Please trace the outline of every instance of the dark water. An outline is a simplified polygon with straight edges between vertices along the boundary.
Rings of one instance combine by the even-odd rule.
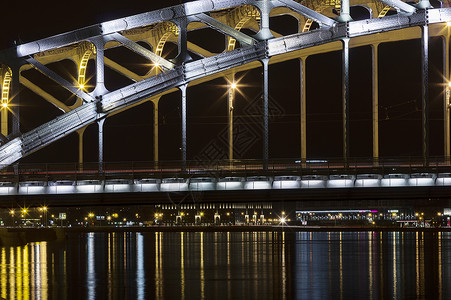
[[[1,297],[7,299],[451,299],[451,233],[332,232],[271,233],[166,233],[89,233],[74,235],[64,242],[42,242],[20,247],[1,247],[0,263]]]

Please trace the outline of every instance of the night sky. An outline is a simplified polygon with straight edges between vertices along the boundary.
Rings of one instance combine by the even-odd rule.
[[[379,81],[380,153],[381,157],[421,156],[421,58],[420,39],[402,42],[381,44],[379,48]],[[177,4],[182,1],[126,1],[105,5],[103,1],[90,1],[86,8],[78,8],[56,0],[37,4],[39,8],[18,3],[9,5],[3,13],[7,17],[2,21],[10,29],[0,37],[0,48],[4,49],[13,45],[15,41],[27,42],[101,22]],[[341,52],[310,56],[307,60],[307,145],[309,158],[342,158]],[[217,79],[188,89],[188,160],[220,159],[227,157],[227,103],[225,79]],[[270,97],[271,107],[269,144],[271,159],[300,159],[300,140],[299,59],[270,66]],[[105,161],[153,161],[153,109],[151,103],[147,103],[107,119],[105,123]],[[350,56],[350,122],[350,157],[368,158],[372,156],[371,91],[371,50],[369,46],[351,49]],[[240,81],[240,92],[236,94],[235,107],[236,140],[235,158],[262,158],[261,112],[262,68],[236,74]],[[437,38],[430,38],[430,85],[429,89],[430,109],[430,156],[443,156],[443,134],[441,40]],[[177,160],[181,158],[180,92],[162,97],[160,104],[160,160]],[[20,92],[21,110],[21,129],[24,133],[56,117],[61,112],[23,87]],[[78,158],[77,135],[71,135],[25,158],[21,162],[76,162]],[[219,52],[224,49],[224,37],[211,29],[188,33],[189,40],[210,51]],[[145,71],[143,64],[149,62],[123,49],[106,50],[106,56],[123,64],[138,73]],[[85,162],[97,162],[97,125],[91,124],[85,132]],[[22,74],[33,81],[45,84],[48,91],[69,104],[74,98],[35,71],[29,71]],[[271,18],[271,28],[281,33],[295,33],[297,24],[291,17]],[[107,89],[117,89],[132,82],[106,68]],[[67,61],[48,66],[68,78],[76,76],[76,67]],[[176,55],[175,46],[167,44],[164,54],[168,59]]]

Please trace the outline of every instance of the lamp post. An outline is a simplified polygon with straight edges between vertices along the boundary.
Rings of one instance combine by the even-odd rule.
[[[12,218],[13,222],[13,226],[15,226],[15,222],[14,217],[15,217],[15,213],[14,209],[11,209],[9,212]]]
[[[229,159],[231,163],[233,159],[233,111],[234,109],[233,104],[235,96],[235,91],[237,87],[237,83],[233,80],[230,84],[228,92],[228,132],[229,152]]]
[[[451,85],[451,82],[449,82],[446,88],[446,93],[444,109],[444,124],[445,144],[445,159],[446,163],[450,164],[450,157],[451,153],[450,146],[450,116],[449,112],[450,108]]]

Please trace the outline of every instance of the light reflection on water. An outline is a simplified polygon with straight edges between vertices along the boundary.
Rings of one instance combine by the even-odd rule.
[[[5,299],[240,299],[246,298],[275,299],[451,299],[451,232],[319,232],[277,233],[255,232],[214,232],[156,233],[88,233],[72,235],[67,241],[31,243],[25,246],[0,248],[0,296]]]

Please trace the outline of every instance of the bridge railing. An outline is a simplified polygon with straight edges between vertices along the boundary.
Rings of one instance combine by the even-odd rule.
[[[289,175],[303,176],[310,175],[320,175],[324,176],[339,175],[375,174],[384,175],[394,174],[433,173],[451,173],[451,166],[448,159],[441,157],[430,158],[426,164],[422,158],[412,157],[402,157],[400,158],[385,158],[376,160],[368,159],[351,159],[346,162],[340,159],[312,159],[304,161],[297,159],[289,159],[269,160],[266,169],[263,161],[246,159],[240,160],[227,160],[203,162],[195,161],[188,161],[184,169],[181,161],[166,161],[156,162],[152,161],[136,162],[111,162],[105,163],[101,166],[97,163],[59,163],[37,164],[20,164],[3,168],[0,172],[0,181],[14,182],[32,180],[44,181],[49,180],[66,180],[114,178],[161,178],[184,177],[217,177],[238,176],[242,177],[253,176],[266,176]]]

